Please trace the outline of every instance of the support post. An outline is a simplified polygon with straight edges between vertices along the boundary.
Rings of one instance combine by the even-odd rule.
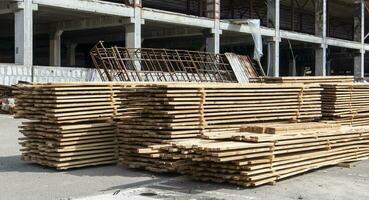
[[[142,24],[144,23],[141,16],[142,12],[142,0],[130,0],[131,5],[134,7],[134,17],[130,19],[130,23],[125,26],[125,32],[126,30],[125,37],[125,44],[126,48],[141,48],[142,46]],[[137,71],[141,71],[141,66],[139,62],[140,61],[135,61],[135,67]],[[134,56],[136,55],[132,55],[130,56]]]
[[[220,29],[220,0],[206,0],[206,17],[213,19],[214,19],[214,27],[210,32],[210,34],[206,34],[206,51],[209,52],[217,54],[220,53],[220,36],[222,31]]]
[[[20,64],[31,67],[33,66],[33,7],[32,0],[24,0],[24,2],[18,2],[14,12],[15,18],[15,63]]]
[[[129,48],[141,48],[142,39],[141,38],[141,29],[142,21],[141,16],[142,4],[141,0],[132,0],[132,2],[131,3],[134,8],[134,17],[132,18],[131,19],[130,23],[125,26],[126,34],[125,32],[125,37],[126,47]]]
[[[50,60],[49,62],[50,66],[61,66],[61,36],[63,32],[63,30],[57,30],[50,33],[50,44],[49,42],[50,57],[49,55]]]
[[[320,36],[322,39],[322,43],[315,51],[315,75],[318,76],[325,76],[327,75],[327,71],[326,66],[327,60],[326,56],[327,56],[327,7],[327,0],[316,0],[315,5],[315,35]]]
[[[70,66],[75,66],[76,64],[76,48],[78,44],[70,42],[68,43],[67,44],[67,65]]]
[[[268,27],[273,27],[275,30],[275,35],[268,43],[268,51],[270,55],[269,56],[268,65],[270,68],[269,74],[275,77],[279,77],[280,73],[279,65],[280,49],[280,44],[281,40],[280,33],[280,0],[268,0],[267,9],[267,13]]]
[[[361,47],[360,51],[354,58],[354,76],[357,77],[364,77],[365,53],[365,32],[364,34],[365,28],[365,4],[364,0],[356,0],[354,3],[355,8],[354,21],[354,41],[360,42],[361,43]]]

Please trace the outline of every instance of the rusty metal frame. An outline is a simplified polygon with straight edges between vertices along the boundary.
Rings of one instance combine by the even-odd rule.
[[[121,47],[105,47],[103,42],[99,42],[90,52],[91,57],[94,64],[97,69],[102,81],[114,81],[137,82],[225,82],[237,82],[235,75],[225,55],[221,54],[215,54],[207,52],[192,51],[182,50],[164,49],[145,48],[133,49]]]

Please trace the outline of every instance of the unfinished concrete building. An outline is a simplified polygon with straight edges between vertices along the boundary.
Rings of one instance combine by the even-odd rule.
[[[368,72],[365,52],[369,50],[369,44],[365,43],[367,36],[365,17],[367,8],[365,0],[218,0],[60,0],[56,1],[46,0],[1,0],[0,8],[0,84],[13,84],[20,80],[29,81],[88,81],[97,79],[88,51],[99,41],[104,41],[108,44],[137,48],[145,47],[185,49],[218,53],[231,52],[252,55],[254,45],[247,19],[261,19],[264,55],[261,61],[265,71],[271,76],[314,75],[353,75],[363,78]]]

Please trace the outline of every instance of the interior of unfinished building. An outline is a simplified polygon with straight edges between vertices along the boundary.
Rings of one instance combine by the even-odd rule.
[[[155,48],[182,49],[220,53],[231,52],[247,55],[253,55],[254,43],[249,19],[260,19],[261,27],[260,31],[263,39],[263,56],[260,62],[268,76],[336,75],[353,75],[363,77],[368,74],[368,58],[365,54],[369,47],[365,42],[368,37],[365,18],[368,14],[365,1],[355,0],[207,0],[87,0],[61,0],[57,1],[39,0],[1,0],[0,5],[0,64],[2,76],[2,84],[15,84],[19,79],[45,81],[52,81],[66,70],[76,70],[72,80],[87,80],[85,71],[94,66],[88,52],[99,41],[105,41],[106,44],[124,46],[128,48]],[[71,79],[69,75],[63,79]]]

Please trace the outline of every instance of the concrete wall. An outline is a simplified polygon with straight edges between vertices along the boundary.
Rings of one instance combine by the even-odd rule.
[[[34,66],[34,77],[33,81],[42,83],[47,82],[80,82],[101,81],[97,72],[95,69],[82,68],[60,67],[38,66]],[[19,81],[25,81],[32,82],[32,68],[20,65],[10,64],[0,64],[0,84],[5,85],[10,85],[15,84]]]

